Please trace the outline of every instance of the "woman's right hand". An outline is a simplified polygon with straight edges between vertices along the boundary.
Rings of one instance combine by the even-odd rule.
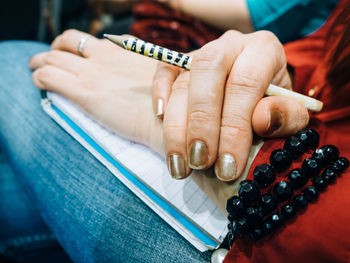
[[[263,97],[270,83],[288,89],[292,88],[283,47],[276,37],[271,32],[263,31],[247,34],[231,30],[219,38],[205,45],[194,54],[190,72],[186,72],[165,63],[160,62],[153,81],[153,103],[157,113],[164,113],[164,123],[163,128],[166,153],[170,172],[174,178],[185,178],[190,172],[190,168],[199,170],[208,168],[215,163],[215,174],[221,181],[234,181],[244,172],[252,143],[253,132],[265,138],[291,135],[307,125],[309,118],[307,110],[304,106],[295,100],[283,97]]]

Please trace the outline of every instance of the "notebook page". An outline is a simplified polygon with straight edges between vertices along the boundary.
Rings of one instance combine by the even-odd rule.
[[[227,220],[225,216],[208,197],[194,182],[190,177],[183,180],[172,180],[169,174],[164,159],[148,148],[144,146],[125,139],[104,128],[99,124],[91,119],[74,105],[65,99],[55,94],[50,93],[49,97],[54,104],[70,116],[72,120],[76,123],[86,132],[103,148],[113,157],[139,178],[155,192],[193,222],[199,226],[211,236],[217,240],[222,241],[226,233]]]

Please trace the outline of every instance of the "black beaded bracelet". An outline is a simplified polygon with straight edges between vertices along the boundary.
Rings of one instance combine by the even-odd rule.
[[[327,181],[331,184],[335,182],[332,180],[327,180],[326,177],[331,174],[332,176],[341,174],[345,169],[349,167],[349,161],[344,157],[338,157],[335,161],[331,163],[329,167],[325,169],[322,175],[318,176],[313,179],[312,184],[304,188],[301,193],[294,196],[291,202],[285,204],[281,207],[279,212],[275,212],[265,220],[261,222],[255,222],[259,224],[256,224],[254,228],[249,229],[250,226],[248,218],[239,221],[238,227],[236,230],[234,227],[234,222],[233,225],[231,236],[234,236],[236,231],[245,231],[246,235],[247,236],[255,240],[258,240],[267,235],[271,233],[283,225],[283,222],[295,217],[299,211],[303,210],[307,207],[308,203],[313,202],[318,198],[319,194],[325,190],[328,185]],[[242,236],[241,232],[238,237]],[[243,228],[242,224],[246,224]]]
[[[349,167],[349,161],[344,157],[339,157],[339,151],[334,145],[326,145],[318,149],[319,135],[315,130],[310,129],[299,131],[294,137],[286,138],[283,149],[279,149],[272,152],[270,156],[270,164],[263,164],[255,167],[253,174],[255,180],[245,180],[241,182],[238,191],[238,196],[231,197],[227,202],[227,210],[229,214],[228,234],[226,238],[226,242],[230,248],[235,238],[247,236],[256,240],[261,238],[267,235],[282,225],[284,221],[294,217],[298,211],[305,209],[308,203],[317,199],[319,193],[325,190],[329,184],[334,184],[337,175]],[[288,181],[283,180],[275,184],[272,188],[272,193],[267,193],[260,196],[260,188],[264,188],[272,184],[276,177],[276,173],[284,171],[290,167],[293,159],[297,159],[304,153],[310,149],[315,150],[311,157],[304,160],[302,164],[302,168],[294,169],[288,174]],[[290,202],[286,203],[292,196],[294,190],[299,189],[306,185],[308,180],[313,177],[312,184],[303,189],[302,192],[294,196]],[[283,203],[279,212],[275,212],[279,203]],[[323,168],[322,174],[318,175]]]
[[[263,164],[256,166],[253,173],[254,181],[250,180],[245,180],[241,182],[238,192],[238,196],[230,198],[227,202],[227,210],[230,215],[230,219],[234,220],[244,212],[246,204],[255,203],[259,199],[260,193],[259,187],[265,188],[274,182],[276,177],[275,172],[281,172],[287,169],[291,164],[293,155],[294,158],[309,149],[314,149],[318,146],[319,140],[319,134],[313,129],[299,131],[294,137],[285,139],[284,149],[279,149],[272,152],[270,158],[271,165],[269,164]],[[291,194],[283,192],[285,191],[291,192],[291,185],[287,182],[285,182],[276,187],[277,198],[284,199]],[[271,206],[274,202],[274,196],[267,196],[261,200],[263,207],[267,207],[267,210],[272,209],[265,203],[268,202]]]

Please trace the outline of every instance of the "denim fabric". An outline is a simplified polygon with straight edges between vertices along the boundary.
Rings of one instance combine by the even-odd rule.
[[[24,191],[23,187],[19,182],[4,156],[0,151],[0,255],[4,256],[8,259],[16,260],[16,262],[30,262],[43,263],[47,262],[54,263],[69,263],[71,261],[67,255],[59,245],[55,237],[46,226],[35,207]],[[1,258],[0,262],[3,262]]]
[[[40,93],[31,82],[31,73],[28,67],[28,59],[36,53],[47,50],[48,46],[40,43],[19,41],[0,42],[0,145],[11,167],[48,227],[74,262],[209,262],[211,252],[200,253],[134,195],[97,160],[43,112],[40,105]],[[13,218],[8,217],[10,221],[17,216],[13,214]],[[18,229],[10,232],[26,231]],[[9,238],[13,233],[7,233]],[[30,207],[26,205],[23,209]]]

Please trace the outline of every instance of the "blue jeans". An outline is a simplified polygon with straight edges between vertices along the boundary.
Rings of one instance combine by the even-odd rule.
[[[0,249],[6,250],[11,240],[26,237],[27,242],[16,243],[20,248],[21,243],[28,251],[28,245],[36,242],[40,245],[33,248],[34,253],[42,253],[42,249],[57,246],[56,240],[74,262],[209,262],[211,252],[200,253],[131,192],[98,161],[77,142],[45,114],[40,105],[40,94],[31,81],[31,73],[28,67],[28,59],[35,54],[49,49],[48,45],[32,42],[16,41],[0,42],[0,145],[7,162],[2,161],[4,169],[0,170]],[[60,254],[58,248],[50,254]],[[61,263],[66,256],[61,252]]]

